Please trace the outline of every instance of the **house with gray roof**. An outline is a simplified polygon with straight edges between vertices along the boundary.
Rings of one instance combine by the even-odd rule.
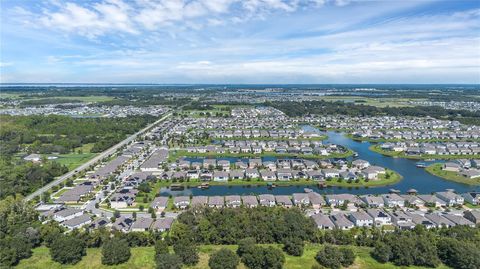
[[[287,208],[293,207],[291,206],[293,205],[292,201],[288,195],[275,195],[275,200],[277,205]]]
[[[259,198],[259,202],[261,206],[268,206],[270,207],[275,206],[275,197],[273,195],[269,194],[262,194],[258,196]]]
[[[374,223],[374,220],[370,215],[363,211],[356,211],[358,212],[353,212],[348,215],[348,218],[355,226],[360,227],[372,227]]]
[[[354,225],[344,214],[340,213],[333,215],[330,216],[330,220],[334,223],[335,227],[342,230],[348,230],[354,227]]]
[[[191,202],[191,206],[194,207],[199,206],[203,206],[207,205],[208,201],[208,197],[206,196],[193,196]]]
[[[91,216],[87,214],[83,214],[70,219],[69,219],[61,223],[61,225],[71,230],[78,228],[80,228],[91,223],[92,222],[91,217]]]
[[[448,213],[443,215],[444,217],[457,225],[463,225],[473,227],[475,227],[475,224],[462,216]]]
[[[118,217],[112,225],[112,229],[119,231],[126,232],[128,232],[129,231],[131,226],[133,223],[133,219],[129,217],[123,216]]]
[[[314,221],[318,229],[325,229],[332,230],[336,227],[335,225],[329,217],[325,215],[320,213],[321,214],[316,214],[311,216],[311,217]]]
[[[174,218],[168,217],[164,218],[160,218],[154,221],[152,225],[151,224],[151,229],[157,231],[162,232],[169,231],[171,227],[173,222],[174,222]]]
[[[52,216],[54,220],[58,222],[62,222],[67,220],[72,219],[79,216],[83,214],[83,210],[82,210],[75,208],[68,207],[64,208],[54,212]]]
[[[242,201],[240,196],[238,195],[229,195],[225,196],[225,203],[227,207],[234,208],[240,207],[242,205]]]
[[[139,232],[144,231],[148,231],[153,222],[153,219],[151,218],[139,217],[141,218],[137,218],[135,222],[131,225],[131,231]]]
[[[392,220],[390,215],[385,212],[384,210],[380,209],[373,208],[371,209],[367,209],[366,212],[373,218],[373,222],[375,226],[391,225],[392,224]]]
[[[220,208],[224,207],[224,197],[222,196],[210,196],[208,202],[208,206],[212,208]]]
[[[307,193],[293,193],[292,196],[293,205],[301,207],[305,207],[310,205],[310,201],[309,197]]]
[[[242,200],[243,204],[246,208],[252,208],[257,207],[259,203],[258,202],[257,197],[252,195],[244,195],[246,196],[242,196]]]
[[[425,217],[434,223],[436,228],[445,227],[452,227],[456,225],[456,224],[451,221],[443,216],[443,215],[436,213],[428,213],[424,215],[426,216]]]
[[[480,224],[480,211],[478,210],[467,210],[469,211],[465,211],[463,217],[475,224],[476,225]]]
[[[442,192],[439,192],[435,193],[436,196],[442,200],[445,201],[448,206],[463,205],[464,201],[464,198],[461,196],[451,191],[446,191]]]
[[[164,196],[158,196],[160,197],[155,197],[153,201],[151,202],[150,206],[157,211],[157,213],[163,212],[167,207],[169,198]]]
[[[325,200],[324,200],[323,196],[318,193],[314,192],[308,192],[307,195],[309,199],[310,203],[314,209],[318,209],[322,207],[321,206],[326,204]]]
[[[176,196],[178,197],[174,197],[174,206],[177,208],[182,209],[186,209],[190,204],[190,197],[188,196]]]

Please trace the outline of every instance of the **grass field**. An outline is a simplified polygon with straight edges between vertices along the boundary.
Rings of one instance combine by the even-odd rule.
[[[87,254],[78,264],[65,266],[51,260],[47,247],[40,247],[33,250],[33,255],[28,259],[21,261],[16,268],[25,269],[41,269],[46,268],[50,269],[71,268],[78,269],[97,268],[102,269],[111,268],[126,269],[155,268],[154,259],[154,251],[153,247],[138,247],[132,249],[132,255],[128,262],[115,266],[106,266],[101,264],[101,249],[88,249]],[[310,269],[316,262],[314,258],[322,246],[315,244],[307,244],[305,248],[304,254],[300,257],[285,255],[286,261],[284,267],[286,269]],[[370,249],[365,247],[352,247],[357,256],[354,265],[350,266],[351,269],[390,269],[401,268],[388,263],[386,264],[380,264],[370,257]],[[200,255],[200,262],[195,266],[183,268],[208,269],[208,263],[209,255],[222,247],[236,251],[237,245],[220,246],[207,245],[199,247]],[[419,267],[413,266],[407,268],[414,269],[420,269],[425,267]],[[236,268],[241,269],[246,268],[242,263]],[[448,267],[441,265],[438,269],[447,269]],[[273,245],[276,247],[281,248],[281,245]]]
[[[93,146],[93,142],[89,144],[85,144],[81,147],[75,149],[74,153],[64,154],[48,154],[45,156],[51,156],[51,155],[59,157],[55,160],[55,161],[63,165],[67,166],[69,170],[72,170],[91,159],[92,158],[97,154],[95,153],[89,153]]]
[[[442,164],[438,163],[428,166],[425,170],[429,173],[447,180],[470,185],[480,185],[480,180],[478,179],[471,179],[467,178],[456,172],[442,170]]]
[[[339,101],[358,104],[369,105],[379,107],[388,107],[386,106],[395,107],[406,107],[413,106],[406,103],[409,101],[424,101],[424,99],[419,99],[397,98],[373,98],[367,97],[345,96],[323,96],[317,99],[334,102]]]

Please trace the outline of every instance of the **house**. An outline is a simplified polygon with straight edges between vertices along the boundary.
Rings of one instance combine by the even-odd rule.
[[[112,225],[112,229],[119,231],[126,232],[128,232],[129,231],[131,226],[133,223],[133,219],[129,217],[123,216],[118,217]]]
[[[85,183],[77,185],[74,187],[65,191],[57,200],[56,198],[56,202],[65,203],[78,203],[81,199],[82,198],[86,196],[92,192],[94,188],[93,184],[90,183],[92,182],[85,182]]]
[[[289,196],[285,195],[275,195],[275,200],[277,205],[287,208],[291,208],[293,204],[292,201]]]
[[[89,228],[93,229],[97,229],[103,227],[105,227],[110,224],[110,221],[108,219],[101,217],[102,218],[97,218],[93,221],[90,223]]]
[[[468,193],[463,193],[462,196],[465,199],[463,200],[473,205],[479,205],[480,203],[480,192],[466,192]]]
[[[287,181],[292,179],[293,178],[292,171],[291,169],[284,169],[282,168],[277,170],[277,176],[278,180],[283,181]]]
[[[244,170],[238,169],[234,170],[231,170],[229,174],[230,178],[234,180],[241,180],[245,178],[245,174]]]
[[[322,169],[323,176],[326,178],[338,178],[339,176],[339,171],[337,169],[331,168],[325,168],[327,169]]]
[[[324,176],[322,172],[323,171],[317,170],[310,170],[312,171],[307,171],[307,174],[309,178],[313,180],[318,181],[324,180]]]
[[[353,212],[348,215],[348,219],[352,222],[353,222],[355,226],[360,227],[372,227],[374,223],[374,219],[370,215],[363,211],[356,211],[358,212]]]
[[[468,211],[465,211],[463,217],[475,224],[476,225],[480,224],[480,211],[478,210],[472,210]]]
[[[296,206],[302,207],[303,206],[308,206],[310,205],[310,201],[309,197],[307,193],[293,193],[292,196],[293,204]]]
[[[256,168],[262,166],[262,160],[259,158],[255,158],[257,159],[249,159],[249,168]]]
[[[445,201],[448,206],[463,205],[464,201],[464,198],[461,196],[451,191],[446,191],[444,192],[437,192],[435,195],[442,200]]]
[[[308,195],[309,200],[311,204],[314,209],[320,209],[322,205],[325,205],[326,203],[323,197],[319,194],[315,192],[310,192],[306,195]]]
[[[311,217],[314,221],[317,226],[317,228],[321,229],[325,229],[332,230],[335,228],[335,225],[329,217],[323,214],[314,214],[316,215],[312,215]]]
[[[417,197],[424,201],[426,206],[440,207],[445,206],[446,206],[446,202],[434,195],[417,195]]]
[[[208,200],[208,206],[212,208],[220,208],[224,207],[224,197],[222,196],[210,196]]]
[[[359,159],[352,161],[352,166],[357,168],[360,169],[364,169],[370,166],[370,163],[368,161],[360,159]]]
[[[190,204],[190,197],[188,196],[176,196],[178,197],[174,197],[174,206],[177,208],[182,209],[186,209]]]
[[[76,229],[89,224],[92,222],[91,217],[91,216],[87,214],[83,214],[67,220],[60,224],[70,230]]]
[[[40,162],[42,158],[43,157],[39,154],[34,154],[36,153],[32,154],[31,154],[23,158],[24,160],[34,162]]]
[[[339,213],[339,214],[332,215],[330,216],[330,220],[334,223],[335,227],[342,230],[348,230],[354,227],[354,224],[343,214]]]
[[[405,205],[410,206],[415,206],[419,207],[424,205],[425,203],[424,201],[417,196],[415,195],[400,195],[405,201]]]
[[[52,216],[55,221],[60,222],[61,222],[83,215],[83,211],[79,209],[67,207],[54,212]]]
[[[115,193],[110,197],[110,201],[111,207],[115,209],[126,208],[134,204],[138,190],[132,189],[123,189]]]
[[[462,169],[461,168],[460,164],[452,162],[448,162],[443,165],[443,170],[446,171],[454,172],[458,172]]]
[[[191,201],[191,205],[192,207],[203,206],[207,205],[208,201],[208,197],[206,196],[193,196]]]
[[[375,196],[370,194],[366,195],[364,195],[360,196],[360,198],[368,207],[373,208],[380,208],[384,207],[384,202],[383,197],[379,196]]]
[[[480,178],[480,170],[478,169],[469,169],[467,170],[463,170],[461,173],[463,176],[469,179],[475,179]]]
[[[200,177],[200,175],[198,171],[196,170],[190,170],[188,171],[187,172],[186,177],[189,179],[199,179]]]
[[[137,218],[136,220],[131,226],[130,230],[136,232],[148,231],[153,222],[153,220],[152,218],[148,218],[140,217],[141,218]]]
[[[226,160],[219,160],[218,162],[218,166],[219,166],[225,171],[229,171],[230,167],[230,161]]]
[[[440,214],[436,213],[427,213],[429,214],[425,214],[425,219],[426,217],[428,219],[436,225],[434,226],[438,228],[443,227],[452,227],[457,225]]]
[[[229,176],[228,172],[222,171],[214,171],[213,177],[214,181],[219,181],[224,182],[228,181]]]
[[[475,224],[462,216],[461,216],[448,213],[443,215],[444,217],[457,225],[463,225],[473,227],[475,227]]]
[[[253,179],[254,178],[260,178],[260,175],[257,169],[253,168],[247,168],[245,172],[246,173],[246,177],[249,178]]]
[[[215,168],[217,164],[216,159],[204,159],[203,166],[203,167],[207,169],[211,169]]]
[[[405,199],[399,195],[395,193],[390,193],[392,194],[383,194],[382,197],[384,201],[385,206],[388,207],[404,207],[405,205]]]
[[[229,196],[225,196],[225,203],[227,207],[234,208],[240,207],[242,205],[242,201],[239,195],[227,195]]]
[[[373,222],[375,226],[391,225],[392,223],[391,216],[384,211],[380,209],[367,209],[366,212],[373,218]]]
[[[395,211],[389,213],[392,219],[392,223],[396,226],[401,229],[412,229],[416,226],[415,225],[413,222],[411,217],[405,213],[401,211]]]
[[[158,212],[156,213],[160,213],[162,212],[167,208],[168,202],[168,197],[160,196],[159,197],[155,197],[153,201],[151,202],[150,206]]]
[[[351,194],[333,194],[329,195],[326,195],[326,203],[331,206],[335,206],[337,207],[341,206],[345,204],[350,204],[359,203],[358,198]]]
[[[428,219],[424,216],[423,215],[410,212],[406,212],[407,215],[411,218],[413,223],[416,225],[421,225],[428,229],[434,228],[437,227],[435,223]]]
[[[261,206],[266,206],[271,207],[275,206],[275,197],[273,195],[269,194],[262,194],[258,196],[259,198],[259,202]]]
[[[167,218],[160,218],[156,220],[155,221],[150,228],[156,231],[162,232],[169,231],[171,227],[174,220],[174,219],[170,217],[165,217]]]
[[[256,196],[250,195],[245,195],[247,196],[242,196],[243,205],[247,208],[253,208],[258,206],[258,201]]]
[[[268,170],[261,170],[260,172],[261,178],[265,181],[275,181],[276,179],[276,177],[275,172]]]

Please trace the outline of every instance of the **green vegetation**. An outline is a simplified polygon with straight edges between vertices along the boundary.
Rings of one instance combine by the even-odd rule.
[[[95,153],[103,151],[124,139],[128,135],[140,129],[156,119],[152,116],[135,116],[123,118],[75,118],[54,115],[46,116],[16,116],[0,115],[0,178],[0,199],[8,195],[20,194],[25,195],[52,181],[56,177],[74,169],[96,155]],[[45,159],[40,163],[33,163],[23,160],[23,156],[32,153],[40,154]],[[57,156],[58,159],[46,160],[46,156]]]
[[[471,179],[464,176],[458,173],[459,172],[447,171],[443,170],[443,164],[439,163],[435,163],[435,164],[430,165],[424,169],[429,173],[447,180],[470,185],[480,185],[480,180],[478,179]]]
[[[369,105],[350,103],[339,101],[335,102],[325,101],[305,101],[301,102],[289,101],[285,101],[281,102],[267,102],[266,104],[274,107],[282,111],[289,116],[300,116],[309,114],[326,115],[336,114],[352,116],[381,116],[385,115],[396,116],[416,116],[421,117],[430,116],[439,119],[443,119],[456,120],[465,124],[469,124],[480,125],[480,111],[474,112],[466,110],[449,110],[436,106],[394,107],[378,107]]]
[[[372,151],[386,156],[403,158],[420,160],[427,159],[465,159],[465,158],[472,159],[480,158],[480,155],[442,155],[434,154],[410,155],[405,154],[405,152],[398,152],[385,150],[381,149],[381,145],[380,144],[376,144],[369,147],[370,150]]]

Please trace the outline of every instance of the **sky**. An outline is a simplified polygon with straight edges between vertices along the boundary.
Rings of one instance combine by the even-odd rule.
[[[191,84],[195,83],[242,84],[382,83],[480,83],[480,0],[456,0],[446,1],[424,0],[389,0],[379,1],[357,0],[81,0],[0,0],[0,83],[167,83]]]

